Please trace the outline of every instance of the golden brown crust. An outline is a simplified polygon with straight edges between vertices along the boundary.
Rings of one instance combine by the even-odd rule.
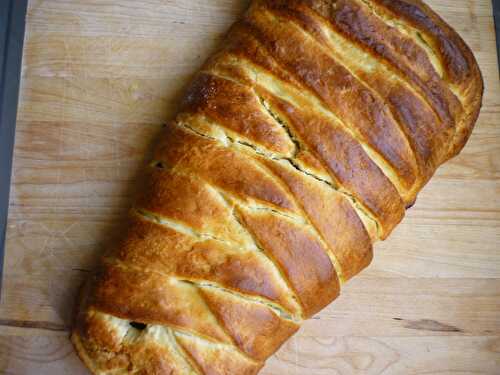
[[[256,239],[259,246],[278,266],[283,273],[284,278],[288,280],[299,301],[303,308],[304,316],[308,319],[323,308],[337,297],[340,289],[339,280],[332,262],[328,256],[327,250],[313,234],[297,225],[290,220],[267,212],[255,213],[241,208],[239,214],[244,224]]]
[[[265,306],[247,301],[230,294],[222,292],[213,288],[203,288],[201,292],[205,301],[223,325],[224,325],[238,347],[252,358],[264,361],[269,355],[269,353],[273,353],[294,333],[299,329],[298,324],[292,321],[279,318],[281,317]]]
[[[310,221],[312,228],[316,230],[320,238],[324,240],[329,252],[333,254],[338,265],[339,278],[343,281],[347,281],[358,273],[370,263],[373,256],[371,239],[367,230],[347,197],[334,190],[326,183],[313,179],[304,180],[298,171],[284,163],[275,163],[266,159],[265,165],[284,181],[303,209],[306,218]]]
[[[451,127],[457,112],[461,110],[461,106],[448,87],[441,80],[427,54],[419,44],[415,43],[414,39],[397,29],[397,23],[386,20],[377,12],[381,11],[368,1],[358,0],[337,0],[335,8],[329,10],[323,9],[315,9],[333,26],[335,31],[341,33],[347,38],[372,56],[377,57],[382,65],[386,65],[390,70],[404,75],[404,80],[410,83],[439,116],[443,122],[445,126]]]
[[[296,212],[296,205],[283,188],[273,180],[272,176],[266,175],[260,166],[236,151],[223,146],[211,139],[207,139],[176,125],[172,125],[166,128],[161,142],[155,152],[155,159],[165,163],[165,167],[190,173],[204,180],[214,188],[247,202],[255,201],[256,203],[267,204],[275,208],[291,212]]]
[[[283,129],[274,125],[274,121],[263,109],[258,97],[249,87],[212,75],[202,73],[198,75],[188,89],[183,105],[183,111],[190,113],[200,114],[220,125],[232,135],[243,137],[250,142],[275,153],[291,155],[294,147],[293,143]]]
[[[325,118],[305,111],[277,98],[266,96],[266,98],[272,106],[289,125],[303,141],[304,146],[317,156],[318,160],[324,164],[328,172],[339,187],[347,191],[359,201],[377,220],[385,233],[389,233],[402,218],[404,214],[404,204],[397,190],[376,164],[372,161],[363,148],[353,137],[340,126]]]
[[[150,168],[145,172],[144,180],[135,203],[136,207],[147,212],[154,213],[159,217],[167,218],[182,225],[199,234],[208,234],[222,238],[226,241],[248,247],[249,239],[244,234],[238,224],[234,219],[229,208],[224,203],[218,192],[200,183],[198,179],[188,174],[175,173],[171,170],[156,168]],[[165,241],[165,249],[171,244]],[[180,239],[173,238],[172,244]]]
[[[224,45],[205,65],[188,89],[177,117],[166,127],[147,169],[122,239],[107,250],[96,272],[81,291],[72,338],[77,354],[94,374],[255,375],[274,352],[298,329],[302,320],[311,317],[337,297],[341,285],[371,263],[373,241],[387,237],[439,166],[460,151],[470,135],[480,109],[483,87],[482,77],[472,53],[455,31],[420,0],[255,0],[242,20],[233,26]]]

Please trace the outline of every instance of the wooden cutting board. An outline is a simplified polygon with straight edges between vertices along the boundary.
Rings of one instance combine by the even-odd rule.
[[[6,252],[6,260],[0,314],[0,374],[86,374],[69,345],[68,332],[76,290],[101,251],[113,239],[125,216],[130,195],[152,140],[162,124],[174,114],[179,94],[199,66],[220,41],[223,34],[247,5],[243,0],[32,0],[29,6]],[[263,371],[263,375],[399,374],[500,374],[500,92],[491,4],[490,0],[433,0],[428,2],[464,36],[478,58],[486,83],[484,107],[472,139],[461,155],[443,167],[423,192],[414,208],[389,240],[376,246],[376,258],[370,268],[346,286],[341,297],[307,324],[296,337],[283,347]]]

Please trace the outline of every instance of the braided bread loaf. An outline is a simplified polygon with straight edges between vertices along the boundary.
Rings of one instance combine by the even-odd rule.
[[[372,242],[387,237],[439,165],[460,151],[470,134],[480,108],[483,84],[475,59],[460,37],[420,0],[254,0],[244,18],[233,26],[222,48],[206,63],[189,88],[177,117],[165,128],[148,169],[148,176],[131,213],[130,224],[120,243],[104,255],[97,271],[82,290],[72,340],[81,358],[95,374],[256,374],[265,362],[302,323],[337,298],[342,284],[361,271],[372,260]]]

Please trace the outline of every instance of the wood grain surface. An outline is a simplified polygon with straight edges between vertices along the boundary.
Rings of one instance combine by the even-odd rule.
[[[219,42],[230,24],[243,12],[247,2],[240,0],[30,0],[18,119],[2,298],[0,305],[0,374],[87,374],[70,347],[68,333],[76,290],[99,254],[119,233],[134,185],[158,128],[175,112],[180,93],[199,66]],[[491,4],[490,0],[428,0],[429,4],[460,32],[475,52],[486,82],[485,104],[475,131],[463,153],[442,168],[420,196],[417,203],[389,240],[376,246],[375,260],[369,269],[346,286],[341,297],[311,321],[270,360],[262,375],[399,374],[500,374],[500,87]]]

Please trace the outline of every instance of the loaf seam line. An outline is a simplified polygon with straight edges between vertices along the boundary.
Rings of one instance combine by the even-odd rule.
[[[297,93],[297,88],[291,88],[289,83],[283,82],[275,77],[266,73],[258,72],[256,67],[252,62],[248,62],[244,68],[247,74],[250,73],[255,76],[253,83],[270,93],[270,94],[288,102],[291,105],[298,107],[294,99],[291,99],[290,95],[283,95],[283,87],[297,95],[309,102],[310,108],[319,109],[322,116],[326,117],[339,126],[352,138],[358,142],[366,154],[375,164],[381,171],[385,170],[374,160],[378,160],[382,163],[385,163],[381,154],[366,142],[365,137],[361,135],[358,131],[344,124],[333,111],[326,107],[323,100],[318,98],[314,93],[310,92],[310,89],[302,85],[302,92]],[[282,89],[278,91],[274,90],[263,83],[258,77],[263,75],[270,76],[267,78],[276,82],[279,80]],[[228,80],[242,84],[233,78],[216,70],[204,71],[206,73]],[[277,160],[283,160],[287,157],[277,157],[270,156],[270,158]],[[309,91],[309,95],[305,96],[303,91]],[[254,87],[246,85],[254,90]],[[255,148],[254,144],[249,147]],[[265,48],[262,44],[260,48]],[[254,38],[259,44],[261,43]],[[246,143],[238,142],[242,144]],[[375,221],[376,219],[372,216]]]
[[[308,101],[316,103],[310,107],[313,108],[316,104],[321,111],[322,114],[341,126],[343,130],[359,143],[367,155],[373,160],[373,154],[377,154],[377,157],[381,158],[383,156],[380,155],[368,145],[358,139],[360,136],[355,135],[354,130],[341,123],[335,115],[328,109],[314,96],[305,98],[302,94],[297,94]],[[357,203],[356,210],[364,213],[364,217],[375,223],[377,230],[378,237],[382,238],[382,228],[375,216],[369,212],[359,200],[351,193],[344,189],[337,188],[330,182],[326,182],[329,184],[336,190],[341,193],[350,196],[349,202],[355,200]],[[283,100],[297,107],[296,103],[291,103],[289,97],[285,97],[276,92],[268,91]],[[234,80],[226,75],[219,72],[216,73],[212,71],[207,73],[209,73],[225,79]],[[264,153],[265,156],[275,160],[289,160],[285,157],[276,157],[267,155]],[[254,82],[265,90],[269,90],[266,86],[259,83],[260,82]],[[309,175],[321,181],[327,181],[320,178],[309,172]],[[249,145],[245,143],[237,142],[239,143],[253,148],[257,151],[254,145]],[[251,71],[257,76],[258,75],[255,70]],[[299,167],[299,171],[303,172],[302,168]],[[289,84],[285,83],[285,87],[289,86]],[[295,163],[294,168],[299,166]],[[212,138],[217,141],[219,139]],[[297,89],[290,89],[294,91]],[[252,69],[256,69],[254,66]]]
[[[305,223],[311,228],[313,233],[317,236],[322,248],[324,249],[331,262],[334,269],[341,284],[344,282],[342,268],[334,250],[331,247],[326,240],[320,229],[315,225],[308,214],[286,182],[280,179],[287,189],[289,193],[293,198],[295,203],[300,209]],[[271,105],[264,100],[261,96],[258,96],[261,105],[278,124],[283,127],[292,141],[296,146],[294,156],[286,159],[297,170],[294,160],[299,152],[301,152],[304,148],[299,137],[298,139],[292,130],[292,127],[285,121],[272,109]],[[267,168],[271,174],[275,174]]]
[[[335,186],[333,183],[310,172],[303,169],[293,158],[273,156],[254,145],[247,142],[242,142],[234,139],[226,134],[226,136],[233,146],[238,144],[248,149],[250,149],[258,155],[274,161],[282,161],[286,162],[299,172],[316,180],[326,185],[333,190],[345,197],[354,207],[358,215],[362,215],[376,226],[378,235],[380,236],[382,230],[379,223],[372,214],[370,214],[358,200],[357,198],[348,191],[340,187]],[[222,142],[217,138],[211,136],[200,132],[183,122],[177,124],[198,135],[205,138],[210,139],[219,143],[226,147],[232,148]],[[159,161],[155,161],[151,163],[154,164]]]

